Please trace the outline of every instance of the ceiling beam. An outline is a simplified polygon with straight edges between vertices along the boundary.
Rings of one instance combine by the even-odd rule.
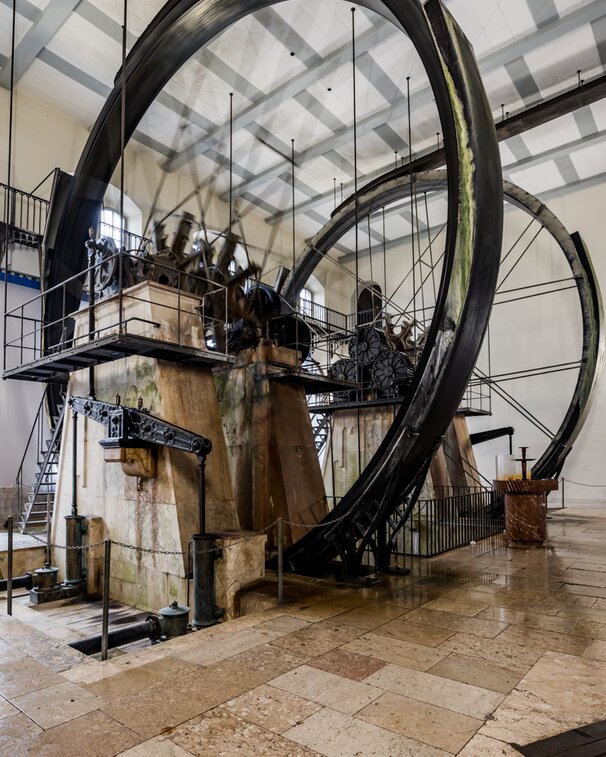
[[[589,137],[582,137],[573,141],[561,144],[556,147],[535,155],[532,155],[528,157],[510,164],[503,166],[503,174],[507,176],[518,171],[538,166],[548,161],[555,161],[562,157],[568,156],[579,150],[596,146],[601,146],[606,140],[606,130],[602,130],[597,132]]]
[[[351,60],[351,43],[348,42],[327,55],[321,62],[308,68],[277,87],[264,97],[259,99],[243,110],[233,116],[233,129],[245,128],[252,125],[255,120],[269,111],[281,102],[294,97],[304,91],[315,82],[333,71],[339,66]],[[177,170],[198,155],[203,154],[209,149],[215,148],[218,143],[225,138],[226,131],[229,127],[229,121],[225,121],[212,131],[190,145],[164,164],[163,169],[170,172]],[[357,37],[357,43],[362,49],[371,47],[390,38],[399,31],[388,21],[380,21]]]
[[[606,172],[602,172],[593,176],[576,180],[564,186],[556,187],[534,195],[544,203],[570,193],[594,187],[606,183]],[[385,242],[385,251],[388,252],[394,249],[398,249],[402,246],[412,242],[412,233]],[[348,250],[337,258],[339,264],[344,265],[355,262],[356,256],[355,252]],[[443,223],[430,226],[429,232],[425,230],[424,235],[431,234],[432,244],[436,242],[434,238],[443,227]],[[358,262],[369,255],[368,246],[358,251]],[[506,213],[516,208],[506,201],[505,206]],[[421,239],[421,245],[424,249],[428,241]],[[382,255],[383,245],[375,252]],[[344,249],[335,246],[336,250]],[[415,241],[418,236],[415,232]]]
[[[606,97],[606,74],[605,74],[580,87],[576,87],[496,123],[497,140],[503,141],[581,108]],[[438,168],[446,164],[444,148],[425,153],[411,162],[412,173]],[[297,204],[296,212],[304,212],[330,201],[334,193],[330,190],[306,201]],[[292,215],[292,207],[288,207],[265,220],[270,224],[280,223],[284,217]],[[384,169],[358,177],[358,184],[370,181],[384,175]],[[516,166],[522,167],[533,160],[535,156],[530,156],[517,162]],[[349,182],[343,187],[348,193],[353,190],[353,182]]]
[[[582,26],[602,17],[606,17],[606,11],[603,0],[594,0],[588,4],[560,18],[553,19],[535,31],[512,43],[503,46],[479,58],[478,63],[481,73],[485,74],[493,71],[529,51],[542,46]],[[358,138],[389,121],[407,116],[408,103],[403,99],[395,105],[391,105],[359,121],[357,126]],[[349,125],[329,137],[298,153],[297,158],[299,165],[315,157],[323,155],[327,150],[336,149],[340,146],[351,141],[352,129]],[[271,180],[284,170],[284,162],[276,164],[257,175],[248,182],[244,182],[233,188],[234,196],[243,191],[249,191]],[[413,111],[431,102],[434,96],[429,85],[411,95],[411,107]],[[291,213],[290,208],[285,214]]]
[[[78,5],[81,0],[55,0],[49,3],[17,45],[15,50],[14,61],[14,84],[16,84],[36,59],[38,55],[52,39]],[[7,89],[11,83],[11,60],[10,58],[0,72],[0,86]]]

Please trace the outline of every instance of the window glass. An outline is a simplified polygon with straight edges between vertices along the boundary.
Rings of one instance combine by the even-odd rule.
[[[108,208],[103,208],[101,213],[100,236],[110,237],[114,240],[118,248],[122,247],[121,238],[121,229],[122,227],[126,228],[126,223],[122,224],[122,219],[118,211]]]
[[[303,288],[300,293],[299,298],[299,312],[304,315],[310,316],[312,315],[313,295],[311,291],[307,288]]]

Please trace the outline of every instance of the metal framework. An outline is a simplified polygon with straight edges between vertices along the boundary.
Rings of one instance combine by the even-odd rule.
[[[364,0],[361,4],[379,13],[410,37],[426,70],[440,116],[448,174],[448,225],[442,277],[432,324],[407,400],[373,461],[324,524],[289,552],[289,564],[299,571],[339,553],[351,574],[357,572],[361,555],[375,530],[408,494],[412,497],[419,477],[459,403],[476,360],[490,312],[499,266],[503,213],[500,182],[500,162],[492,117],[470,46],[458,26],[438,0],[429,0],[422,6],[418,0]],[[58,313],[78,309],[82,286],[77,277],[86,267],[85,245],[89,227],[95,226],[104,193],[122,153],[123,143],[119,135],[129,140],[145,111],[171,77],[200,48],[228,26],[251,12],[274,4],[269,0],[170,0],[133,47],[92,130],[66,194],[53,248],[56,252],[45,261],[45,350],[66,338],[55,325]],[[299,260],[281,292],[292,305],[321,254],[339,236],[344,225],[351,224],[374,203],[378,192],[372,188],[363,190],[341,209]],[[70,291],[59,293],[56,285],[75,276]]]

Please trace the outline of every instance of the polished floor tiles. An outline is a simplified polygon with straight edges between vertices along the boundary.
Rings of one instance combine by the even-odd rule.
[[[381,584],[363,588],[298,578],[286,580],[286,604],[159,645],[143,647],[103,662],[85,657],[66,646],[74,627],[87,625],[85,603],[36,610],[17,604],[13,619],[6,616],[0,603],[0,755],[39,757],[178,757],[205,756],[344,757],[510,757],[529,744],[603,719],[606,712],[606,516],[595,509],[557,512],[549,523],[550,541],[543,549],[510,549],[499,536],[429,560],[414,559],[409,576],[386,576]]]

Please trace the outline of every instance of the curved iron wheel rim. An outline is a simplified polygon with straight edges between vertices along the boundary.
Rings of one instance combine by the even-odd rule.
[[[588,252],[578,232],[569,233],[559,219],[540,200],[511,182],[502,180],[502,193],[510,203],[537,219],[553,237],[564,254],[574,277],[582,315],[582,355],[578,378],[568,408],[557,432],[532,469],[532,478],[557,478],[567,457],[590,409],[604,355],[603,307],[599,287]],[[305,272],[309,275],[337,240],[354,226],[355,221],[354,198],[349,197],[335,212],[330,220],[298,258],[295,269],[294,281]],[[400,169],[385,176],[383,182],[378,178],[361,190],[358,197],[358,215],[363,218],[392,202],[409,196],[411,189],[410,177]],[[446,190],[446,173],[440,169],[417,174],[412,178],[416,191],[422,192]],[[289,551],[296,554],[297,544]],[[292,288],[292,280],[285,285]]]
[[[595,393],[604,357],[604,324],[603,305],[599,286],[589,254],[579,232],[569,233],[560,220],[540,200],[513,183],[504,180],[503,191],[510,202],[536,218],[550,233],[561,249],[571,269],[577,290],[582,317],[582,346],[581,365],[569,407],[553,439],[532,468],[532,477],[536,479],[557,478],[572,447],[581,430],[589,412]]]
[[[360,4],[386,17],[409,36],[421,59],[434,94],[442,128],[448,172],[448,223],[442,280],[435,315],[430,330],[431,350],[425,350],[412,389],[414,399],[391,439],[391,455],[383,448],[381,465],[375,465],[372,480],[359,481],[339,507],[354,516],[371,500],[379,499],[381,512],[393,509],[427,460],[456,408],[474,364],[487,322],[498,271],[502,228],[502,205],[500,189],[500,162],[492,118],[471,48],[455,22],[438,0],[429,0],[422,6],[418,0],[361,0]],[[233,23],[258,9],[274,4],[273,0],[170,0],[142,35],[126,60],[124,77],[126,91],[125,132],[128,141],[152,101],[174,74],[200,48]],[[86,267],[84,248],[88,228],[96,224],[98,209],[120,155],[120,135],[122,80],[121,74],[93,127],[73,177],[58,229],[55,249],[61,252],[48,262],[43,283],[49,288]],[[49,293],[44,306],[44,323],[52,323],[63,307],[67,313],[78,309],[81,292],[76,285],[60,303],[60,292]],[[61,338],[48,327],[46,344],[57,344]],[[329,520],[340,516],[334,512]]]

